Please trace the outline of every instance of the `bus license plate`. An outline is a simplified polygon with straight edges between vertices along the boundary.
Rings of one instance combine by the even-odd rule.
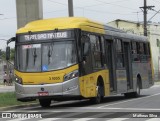
[[[38,95],[41,96],[48,96],[49,95],[48,92],[38,92]]]

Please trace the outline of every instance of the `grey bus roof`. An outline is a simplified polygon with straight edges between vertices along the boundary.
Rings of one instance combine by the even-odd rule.
[[[132,40],[137,41],[148,42],[148,41],[147,37],[134,34],[127,33],[124,31],[110,26],[106,25],[105,24],[104,30],[105,28],[105,34],[106,34],[110,36],[112,36],[112,38],[116,38],[120,37],[121,38],[125,41],[131,41]]]

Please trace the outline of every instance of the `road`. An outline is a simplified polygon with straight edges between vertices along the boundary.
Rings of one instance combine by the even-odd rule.
[[[42,108],[38,105],[24,106],[20,108],[5,110],[5,112],[10,112],[20,114],[22,117],[23,113],[29,115],[34,113],[42,115],[42,119],[34,119],[37,121],[95,121],[99,120],[106,121],[160,121],[160,85],[155,85],[149,89],[145,89],[141,91],[141,96],[138,98],[126,98],[122,95],[112,96],[104,98],[104,101],[100,104],[91,104],[91,102],[87,100],[75,101],[55,102],[53,102],[50,108]],[[22,121],[27,121],[30,119],[2,119],[2,121],[19,121],[24,120]]]
[[[11,92],[15,91],[15,87],[13,86],[8,86],[0,85],[0,93],[7,92]]]

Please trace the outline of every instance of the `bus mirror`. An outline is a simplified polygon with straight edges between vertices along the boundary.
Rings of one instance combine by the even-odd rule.
[[[16,41],[16,37],[14,37],[10,38],[7,42],[7,45],[12,42]]]
[[[10,47],[8,45],[6,48],[6,60],[9,60],[10,58]]]

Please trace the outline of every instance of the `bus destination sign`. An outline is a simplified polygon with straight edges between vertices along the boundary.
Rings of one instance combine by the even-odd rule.
[[[21,39],[19,40],[24,41],[39,40],[44,40],[53,39],[68,38],[68,33],[66,32],[55,32],[57,33],[51,32],[53,33],[49,32],[51,33],[38,33],[34,34],[26,35],[21,36]]]

